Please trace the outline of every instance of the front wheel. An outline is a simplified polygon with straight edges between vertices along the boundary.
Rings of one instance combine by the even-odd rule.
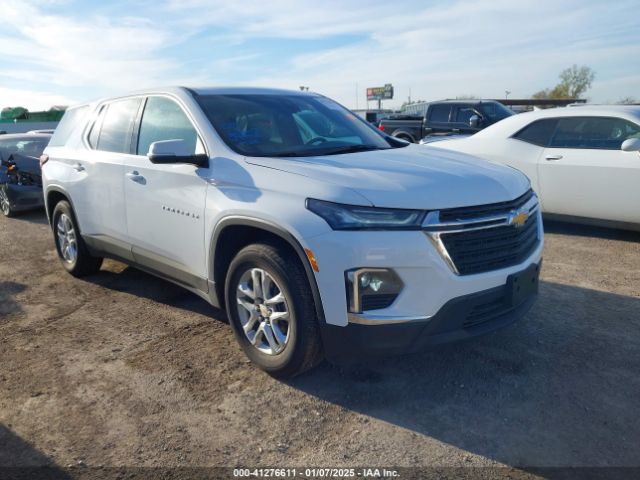
[[[78,277],[82,277],[96,272],[100,269],[103,259],[99,257],[95,257],[91,256],[81,236],[77,223],[76,218],[70,205],[67,201],[61,201],[55,206],[52,217],[53,221],[52,223],[56,248],[60,260],[65,269],[74,276]]]
[[[305,272],[298,258],[290,251],[278,246],[266,244],[253,244],[242,249],[231,262],[225,286],[227,312],[236,338],[250,360],[271,375],[282,378],[290,378],[312,368],[322,360],[322,349],[313,298]]]

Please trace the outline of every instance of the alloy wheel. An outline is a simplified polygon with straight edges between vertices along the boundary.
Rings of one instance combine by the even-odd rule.
[[[67,263],[74,263],[77,259],[78,250],[77,249],[77,240],[75,231],[70,217],[63,212],[58,219],[56,227],[56,231],[59,249],[62,256]]]
[[[257,268],[252,268],[243,273],[238,283],[236,290],[237,309],[244,334],[252,345],[261,352],[270,355],[276,355],[282,352],[286,346],[290,336],[290,320],[289,305],[281,287],[271,275],[263,269]]]

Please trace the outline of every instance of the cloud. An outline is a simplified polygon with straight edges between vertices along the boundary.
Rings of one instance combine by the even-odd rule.
[[[11,60],[18,60],[43,73],[52,84],[63,86],[80,86],[88,84],[118,88],[128,88],[146,78],[155,78],[178,66],[169,60],[159,58],[154,54],[168,41],[167,34],[151,27],[143,20],[125,18],[120,20],[91,15],[80,21],[60,15],[47,14],[30,3],[5,0],[0,7],[0,16],[5,24],[11,24],[19,38],[0,37],[0,54]]]
[[[55,105],[69,105],[75,101],[65,96],[30,90],[0,87],[0,99],[3,99],[3,103],[0,108],[9,107],[25,106],[34,111],[46,110]]]
[[[639,85],[621,78],[634,79],[640,75],[640,63],[631,61],[640,54],[640,33],[637,28],[635,2],[628,0],[604,3],[593,0],[541,1],[530,0],[477,2],[468,0],[426,2],[403,0],[391,3],[378,0],[325,1],[321,2],[280,0],[231,2],[218,0],[146,0],[134,3],[113,0],[92,5],[74,1],[2,0],[0,7],[0,52],[3,62],[0,79],[5,86],[0,103],[5,103],[10,88],[30,90],[80,100],[161,84],[216,85],[224,84],[257,85],[291,88],[306,85],[351,107],[363,106],[365,87],[394,83],[397,99],[386,104],[397,107],[411,92],[413,98],[434,99],[466,94],[500,98],[508,88],[514,96],[525,97],[538,90],[555,84],[560,70],[574,63],[589,65],[598,72],[590,95],[596,100],[638,95]]]
[[[574,63],[589,64],[599,73],[594,84],[594,92],[609,91],[605,72],[612,63],[638,71],[638,65],[629,64],[629,58],[637,58],[640,47],[633,17],[629,17],[630,4],[605,5],[568,2],[557,4],[546,2],[499,2],[457,2],[445,8],[438,6],[412,12],[401,24],[395,23],[390,27],[377,29],[364,41],[357,44],[299,55],[291,59],[291,69],[275,77],[271,74],[258,78],[259,83],[304,84],[338,99],[350,106],[355,106],[355,83],[359,88],[359,105],[364,106],[364,87],[393,83],[396,87],[396,101],[386,103],[397,106],[411,93],[413,98],[433,99],[454,97],[459,94],[470,93],[491,98],[501,98],[506,90],[511,90],[513,96],[527,97],[542,87],[555,85],[560,70]],[[626,38],[621,38],[620,32],[626,32]]]

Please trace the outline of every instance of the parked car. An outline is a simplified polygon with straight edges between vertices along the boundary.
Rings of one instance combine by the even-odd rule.
[[[49,134],[30,134],[8,134],[0,137],[0,211],[7,217],[12,216],[21,211],[43,207],[44,203],[39,158],[51,137]]]
[[[486,127],[512,115],[514,113],[496,100],[448,100],[408,106],[413,109],[409,114],[393,115],[382,119],[379,124],[379,129],[390,135],[417,144],[421,139],[428,137],[464,134],[471,135]]]
[[[368,354],[409,352],[491,331],[521,317],[535,299],[544,237],[536,199],[525,176],[515,170],[468,156],[409,144],[387,136],[334,101],[314,93],[264,89],[170,88],[110,99],[68,110],[44,154],[43,175],[47,209],[61,263],[75,277],[97,272],[104,256],[115,258],[179,284],[226,311],[238,342],[252,361],[275,376],[292,376],[314,366],[324,357],[336,360],[361,359]]]
[[[469,153],[519,169],[528,176],[541,199],[542,210],[551,218],[639,230],[640,226],[640,136],[640,106],[585,106],[551,109],[521,114],[505,120],[469,138],[437,142],[437,147]]]

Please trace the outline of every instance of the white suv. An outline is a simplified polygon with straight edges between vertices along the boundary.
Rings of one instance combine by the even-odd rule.
[[[104,256],[114,258],[182,285],[214,305],[225,308],[238,341],[250,360],[275,376],[292,376],[314,366],[324,357],[336,360],[363,359],[367,354],[412,352],[436,343],[462,339],[487,332],[523,316],[536,296],[544,237],[537,200],[525,176],[515,170],[462,154],[417,146],[388,137],[339,104],[318,94],[264,89],[170,88],[123,96],[68,110],[41,159],[46,205],[61,263],[74,276],[96,273]]]

